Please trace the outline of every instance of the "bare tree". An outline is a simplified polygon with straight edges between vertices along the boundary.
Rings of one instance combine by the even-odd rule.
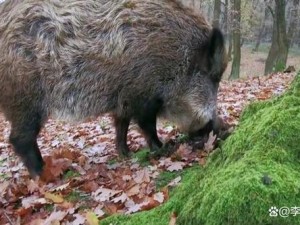
[[[294,37],[295,31],[297,32],[297,20],[298,14],[299,0],[293,0],[293,6],[291,7],[290,14],[290,22],[287,36],[288,38],[288,46],[290,47]]]
[[[232,79],[236,79],[239,78],[240,71],[241,51],[241,31],[240,27],[241,17],[241,0],[233,0],[233,59],[230,77],[228,78]]]
[[[259,29],[259,32],[257,37],[255,46],[253,50],[252,50],[253,52],[258,51],[259,46],[264,35],[266,26],[266,22],[268,18],[269,10],[269,8],[265,5],[269,5],[271,0],[268,0],[268,2],[266,0],[264,1],[268,3],[267,4],[264,4],[264,16],[263,16],[261,25]]]
[[[221,0],[215,0],[214,3],[214,12],[213,25],[214,27],[218,27],[220,26],[220,22],[221,6]]]
[[[266,61],[265,68],[265,75],[269,74],[270,72],[274,71],[274,72],[283,70],[285,68],[288,54],[288,41],[286,29],[286,25],[285,12],[286,1],[284,0],[275,0],[275,13],[273,10],[269,5],[269,8],[271,13],[273,17],[273,23],[272,42],[270,50]]]

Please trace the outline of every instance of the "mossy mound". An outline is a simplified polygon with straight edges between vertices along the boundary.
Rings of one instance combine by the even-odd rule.
[[[251,104],[244,112],[239,126],[234,133],[226,141],[223,146],[212,154],[205,168],[195,167],[187,170],[183,176],[182,184],[172,192],[170,199],[167,203],[151,211],[138,213],[130,216],[113,216],[101,221],[101,224],[129,225],[165,225],[169,224],[171,212],[175,212],[178,216],[176,224],[197,225],[289,225],[300,225],[300,214],[292,215],[298,211],[294,207],[298,207],[300,213],[300,73],[296,78],[290,90],[282,96],[266,102]],[[269,211],[271,207],[281,208],[286,206],[289,213],[286,217],[280,216],[278,211],[274,211],[272,218]]]

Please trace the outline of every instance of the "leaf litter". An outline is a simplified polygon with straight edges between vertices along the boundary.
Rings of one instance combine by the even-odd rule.
[[[217,136],[211,133],[206,138],[201,148],[190,142],[176,141],[181,134],[174,126],[161,121],[158,126],[158,135],[166,143],[172,143],[173,151],[167,156],[149,160],[149,165],[143,166],[136,159],[119,160],[116,152],[114,143],[115,133],[112,120],[109,115],[82,124],[74,125],[49,119],[37,140],[45,162],[45,170],[40,179],[36,180],[31,180],[21,161],[16,156],[8,142],[10,125],[0,113],[0,165],[0,224],[97,224],[103,218],[115,213],[121,213],[128,214],[151,209],[158,206],[168,200],[170,188],[180,185],[182,176],[178,176],[162,188],[156,188],[155,179],[164,171],[172,172],[182,170],[193,165],[205,165],[207,156],[217,146]],[[224,123],[227,131],[238,124],[239,117],[244,107],[252,101],[265,100],[283,93],[293,79],[294,74],[277,73],[270,76],[249,78],[242,80],[221,82],[218,97],[218,113]],[[146,142],[135,125],[131,125],[128,134],[128,143],[131,150],[136,153],[139,149],[147,147]],[[173,212],[169,224],[176,224],[176,216]]]

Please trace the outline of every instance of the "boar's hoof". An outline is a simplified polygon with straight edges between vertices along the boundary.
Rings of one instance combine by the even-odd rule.
[[[121,159],[125,159],[129,157],[130,156],[130,152],[128,147],[127,146],[125,147],[119,147],[118,150],[118,154]]]
[[[35,157],[26,157],[23,161],[31,177],[32,178],[34,179],[35,178],[42,175],[44,165],[44,161],[43,160],[38,158],[34,156]]]

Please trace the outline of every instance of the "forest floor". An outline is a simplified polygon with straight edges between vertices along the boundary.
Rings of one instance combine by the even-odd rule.
[[[46,163],[45,172],[40,180],[35,181],[31,180],[23,165],[13,152],[8,142],[10,127],[8,123],[0,113],[0,224],[49,224],[61,222],[76,224],[96,224],[99,219],[118,213],[129,214],[140,211],[148,210],[168,201],[170,188],[179,184],[183,170],[194,165],[203,166],[215,143],[215,136],[210,136],[203,149],[197,149],[193,151],[191,146],[183,141],[171,156],[149,160],[146,142],[135,125],[131,125],[128,136],[128,144],[133,153],[131,158],[127,160],[119,160],[115,149],[114,140],[115,133],[111,119],[108,114],[95,120],[75,125],[51,120],[47,122],[38,139],[38,143]],[[260,61],[260,57],[253,59],[249,56],[245,59],[259,62],[257,66],[253,65],[242,79],[234,81],[222,81],[218,97],[218,104],[219,114],[222,119],[233,127],[238,124],[239,118],[244,107],[253,101],[262,101],[281,94],[285,91],[293,79],[296,73],[281,73],[258,77],[250,74],[262,74],[263,70]],[[167,122],[159,122],[158,131],[159,137],[165,142],[172,140],[177,140],[183,137],[175,127]],[[290,65],[296,65],[297,57],[290,59]],[[248,61],[242,60],[242,72],[245,65]]]

